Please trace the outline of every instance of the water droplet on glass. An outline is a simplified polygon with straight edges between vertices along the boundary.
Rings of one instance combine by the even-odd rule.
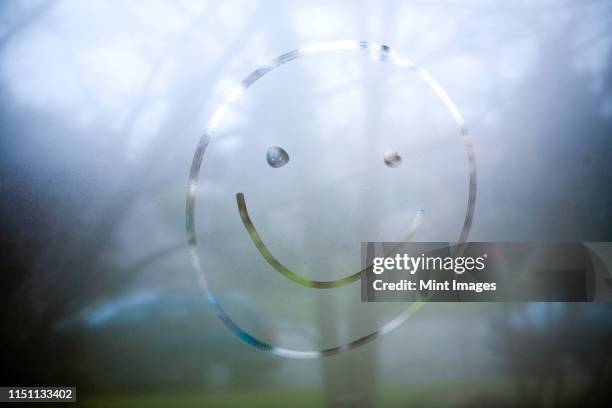
[[[287,152],[282,148],[278,146],[273,146],[268,149],[266,154],[266,158],[269,165],[274,168],[278,168],[286,165],[289,161],[289,156]]]
[[[402,161],[402,160],[401,156],[395,151],[389,150],[385,152],[384,157],[384,161],[387,166],[392,168],[396,167],[400,165]]]

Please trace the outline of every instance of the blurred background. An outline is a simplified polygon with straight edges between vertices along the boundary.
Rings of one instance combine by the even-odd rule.
[[[354,351],[325,359],[291,360],[249,347],[224,327],[207,304],[191,266],[185,230],[185,202],[190,163],[208,119],[231,88],[259,66],[285,52],[318,42],[344,39],[377,41],[427,69],[458,105],[473,138],[478,172],[478,196],[470,241],[612,241],[612,2],[595,0],[521,1],[132,1],[23,0],[0,3],[0,325],[0,373],[3,386],[77,385],[79,405],[90,407],[243,406],[563,406],[604,404],[612,381],[612,308],[606,304],[428,304],[393,332]],[[290,269],[312,279],[329,280],[344,277],[360,269],[360,241],[402,241],[415,215],[422,210],[423,219],[413,240],[454,242],[459,236],[467,206],[468,172],[465,147],[450,114],[434,93],[414,73],[357,53],[338,52],[298,59],[264,76],[230,108],[205,153],[196,200],[198,248],[212,290],[239,325],[257,337],[289,349],[316,350],[344,343],[375,330],[403,310],[400,304],[360,304],[359,282],[338,289],[318,290],[298,286],[273,270],[255,249],[240,220],[234,195],[243,192],[251,218],[270,251]],[[285,148],[291,160],[282,168],[270,168],[265,159],[270,146]],[[398,151],[403,163],[392,169],[382,161],[386,150]]]

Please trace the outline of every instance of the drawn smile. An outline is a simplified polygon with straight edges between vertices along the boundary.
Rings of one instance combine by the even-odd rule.
[[[319,289],[334,288],[343,286],[353,282],[359,279],[372,267],[371,265],[351,275],[336,280],[328,281],[323,281],[313,280],[305,277],[292,271],[280,262],[268,249],[261,238],[248,213],[247,206],[243,193],[237,192],[236,199],[238,209],[242,222],[249,236],[259,252],[272,268],[292,281],[306,287]],[[418,212],[413,221],[407,240],[411,238],[419,224],[421,213]]]

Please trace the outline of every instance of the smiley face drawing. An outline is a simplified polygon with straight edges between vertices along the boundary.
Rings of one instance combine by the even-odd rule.
[[[291,51],[280,56],[255,70],[229,92],[220,106],[215,110],[208,123],[195,152],[190,171],[186,204],[186,225],[192,265],[197,275],[198,283],[215,313],[228,329],[245,342],[257,348],[280,356],[303,359],[330,356],[357,348],[393,330],[422,307],[425,302],[415,302],[407,306],[401,313],[378,329],[344,344],[322,350],[298,350],[277,346],[255,337],[238,325],[222,307],[212,290],[198,250],[195,215],[196,194],[202,166],[209,144],[228,114],[229,108],[237,102],[248,88],[278,68],[297,60],[310,56],[343,53],[351,53],[416,74],[416,77],[445,108],[445,115],[450,118],[455,134],[461,137],[467,158],[468,193],[467,207],[457,242],[461,244],[467,241],[474,215],[476,196],[476,166],[473,146],[462,116],[454,102],[438,82],[424,69],[407,59],[399,57],[390,47],[375,43],[363,41],[335,41],[315,44]],[[360,279],[368,268],[357,270],[345,276],[330,280],[315,280],[296,272],[273,254],[264,240],[250,214],[246,191],[234,191],[236,215],[255,248],[271,269],[297,284],[312,289],[330,289],[348,285]],[[265,151],[265,159],[270,169],[280,172],[292,163],[292,151],[284,146],[272,145]],[[375,162],[384,168],[391,169],[407,166],[413,161],[400,151],[387,149]],[[404,229],[407,233],[403,237],[404,242],[410,240],[419,226],[424,212],[419,209]],[[282,106],[278,106],[277,115],[282,115]]]

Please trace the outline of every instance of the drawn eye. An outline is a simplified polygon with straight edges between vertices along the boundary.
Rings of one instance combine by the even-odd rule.
[[[278,146],[271,146],[267,151],[266,155],[266,159],[269,165],[274,168],[279,168],[285,165],[289,162],[289,156],[287,152],[282,148]]]
[[[384,162],[388,167],[393,168],[397,167],[402,163],[402,159],[398,152],[393,150],[387,150],[384,154]]]

